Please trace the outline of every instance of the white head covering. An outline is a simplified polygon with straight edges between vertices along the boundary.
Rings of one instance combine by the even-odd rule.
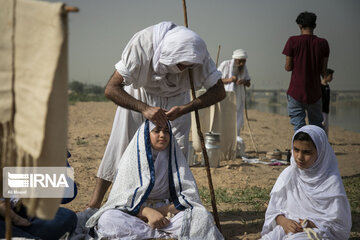
[[[156,126],[152,121],[149,121],[149,132],[151,132]]]
[[[160,74],[166,74],[167,69],[162,65],[170,66],[185,62],[189,63],[198,64],[202,64],[204,59],[207,55],[207,50],[206,45],[199,35],[185,27],[181,26],[177,26],[173,23],[169,22],[162,22],[154,26],[153,33],[153,47],[154,51],[153,62],[153,66],[155,73]]]
[[[299,182],[305,187],[310,190],[319,186],[325,181],[328,176],[332,174],[337,175],[341,179],[338,169],[337,159],[333,150],[331,146],[328,141],[326,133],[319,127],[312,125],[307,125],[296,131],[292,139],[292,147],[291,166],[290,166],[299,178]],[[318,157],[314,164],[310,168],[306,169],[301,169],[297,167],[296,163],[294,158],[293,147],[294,138],[298,132],[305,132],[310,136],[314,143],[317,151]],[[273,191],[276,190],[274,185]]]
[[[238,49],[234,51],[232,57],[234,59],[247,59],[247,52],[245,50],[241,49]]]
[[[274,229],[276,216],[282,214],[286,217],[297,221],[306,218],[312,221],[323,235],[324,239],[348,239],[351,227],[351,214],[349,204],[337,165],[337,160],[334,152],[328,141],[326,133],[319,127],[311,125],[307,125],[295,132],[294,136],[300,132],[306,133],[310,136],[316,147],[318,157],[314,164],[308,169],[301,169],[297,167],[294,157],[291,157],[291,165],[282,172],[276,182],[271,192],[271,197],[268,208],[266,212],[262,235],[266,234]]]

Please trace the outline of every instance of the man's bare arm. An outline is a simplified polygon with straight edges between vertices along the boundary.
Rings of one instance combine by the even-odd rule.
[[[218,82],[202,95],[197,98],[193,100],[189,103],[185,105],[185,107],[187,111],[186,113],[196,110],[208,107],[222,100],[226,97],[224,86],[221,80],[218,80]]]
[[[105,89],[105,96],[109,99],[111,100],[118,105],[128,109],[136,111],[142,113],[146,108],[148,106],[144,103],[136,99],[130,95],[123,89],[124,85],[123,82],[124,80],[122,76],[115,70],[108,83]]]
[[[141,101],[136,99],[130,95],[123,89],[124,85],[123,82],[124,80],[122,76],[115,70],[114,74],[111,77],[105,89],[105,96],[111,100],[118,105],[122,107],[142,113],[144,117],[154,122],[154,123],[164,127],[167,125],[167,118],[164,110],[159,107],[152,107]]]
[[[217,83],[209,89],[208,89],[206,93],[186,104],[181,106],[176,106],[170,109],[166,114],[169,120],[173,120],[183,115],[192,111],[207,107],[216,103],[224,99],[226,95],[223,83],[220,78]]]
[[[285,70],[288,71],[292,71],[293,69],[293,58],[289,56],[286,56]]]

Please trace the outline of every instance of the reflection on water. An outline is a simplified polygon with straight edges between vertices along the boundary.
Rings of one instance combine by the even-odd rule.
[[[360,132],[360,103],[340,102],[342,103],[332,104],[330,105],[330,109],[329,122],[330,126],[333,125],[338,126],[347,130],[358,132]],[[255,109],[262,112],[267,112],[287,116],[287,102],[275,103],[270,103],[263,99],[259,101],[248,101],[248,109]]]

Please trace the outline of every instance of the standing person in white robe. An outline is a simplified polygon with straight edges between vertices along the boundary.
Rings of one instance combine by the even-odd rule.
[[[140,127],[125,151],[119,165],[118,172],[107,202],[87,222],[86,227],[95,227],[96,238],[103,239],[142,239],[159,238],[198,239],[224,239],[216,227],[211,215],[201,203],[196,183],[183,153],[180,149],[172,133],[170,124],[164,128],[157,126],[147,120]]]
[[[233,52],[232,59],[223,61],[218,68],[219,71],[222,72],[222,81],[224,84],[225,90],[235,92],[236,100],[237,122],[237,141],[242,142],[240,135],[240,131],[244,124],[245,95],[245,87],[249,87],[251,79],[248,72],[246,64],[247,58],[247,53],[242,49],[238,49]]]
[[[308,239],[306,231],[310,228],[316,233],[319,239],[327,239],[336,240],[349,238],[351,227],[351,213],[349,204],[337,165],[337,160],[334,152],[328,141],[326,133],[319,127],[312,125],[307,125],[298,130],[294,135],[292,142],[292,150],[291,165],[282,172],[276,182],[270,194],[271,198],[265,216],[265,221],[262,232],[262,240],[275,239]],[[306,218],[308,221],[306,228],[302,225]]]
[[[205,42],[194,32],[186,28],[170,22],[162,22],[149,27],[135,34],[128,44],[123,52],[121,60],[115,66],[116,70],[110,79],[105,90],[105,95],[119,106],[116,113],[110,138],[97,174],[97,181],[92,197],[88,206],[92,208],[99,208],[103,198],[112,181],[114,180],[115,172],[123,153],[135,132],[144,120],[148,119],[161,126],[166,126],[167,120],[171,120],[175,137],[181,149],[187,155],[188,140],[191,123],[190,112],[202,108],[207,107],[221,100],[226,96],[220,74],[209,55]],[[190,102],[189,90],[190,86],[188,68],[192,68],[193,78],[195,89],[206,88],[208,92]]]

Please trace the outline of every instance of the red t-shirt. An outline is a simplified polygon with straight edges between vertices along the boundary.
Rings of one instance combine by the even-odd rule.
[[[300,35],[290,37],[287,42],[282,53],[285,55],[293,58],[293,66],[290,84],[287,93],[296,100],[304,104],[313,104],[321,98],[321,81],[320,77],[323,60],[329,56],[329,46],[326,39],[320,38],[315,35]]]

